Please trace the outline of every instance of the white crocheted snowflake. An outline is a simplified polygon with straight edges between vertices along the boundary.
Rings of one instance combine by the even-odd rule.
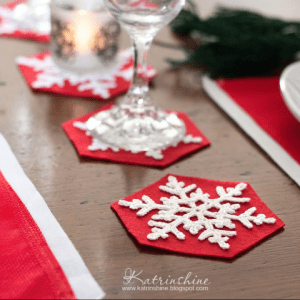
[[[98,150],[105,151],[109,149],[113,150],[115,152],[119,152],[120,148],[104,143],[93,137],[92,140],[92,144],[87,147],[91,151],[96,151]],[[157,160],[162,160],[164,157],[162,151],[166,149],[153,149],[146,152],[145,153],[146,157],[151,157]],[[184,144],[197,143],[201,143],[203,139],[200,137],[194,137],[191,135],[186,135],[182,141]],[[88,130],[86,123],[82,122],[74,121],[73,126],[84,131],[86,131],[85,132],[87,136],[91,136],[90,132]],[[131,152],[134,154],[143,152],[141,151],[139,152]]]
[[[32,18],[32,17],[25,18],[22,20],[22,24],[21,24],[14,20],[14,16],[15,12],[14,11],[15,7],[11,8],[0,6],[0,34],[12,34],[18,31],[22,33],[34,32],[37,35],[44,35],[49,34],[49,28],[46,29],[42,27],[36,26],[36,22],[37,20]],[[47,22],[50,17],[50,15],[46,14],[41,14],[43,15],[38,15],[39,21],[43,21]],[[20,4],[23,6],[26,4]]]
[[[9,34],[14,33],[17,29],[18,31],[18,27],[16,23],[12,22],[12,10],[8,8],[4,7],[0,7],[0,34]]]
[[[263,213],[253,217],[256,207],[252,207],[240,215],[236,215],[236,211],[240,208],[240,203],[246,203],[252,199],[240,197],[247,184],[241,183],[232,188],[225,189],[219,185],[216,190],[219,197],[215,199],[210,199],[210,195],[205,193],[194,184],[185,187],[185,182],[178,182],[175,177],[169,175],[167,186],[160,186],[159,189],[172,195],[170,198],[164,197],[160,199],[161,203],[157,204],[149,197],[144,195],[141,200],[135,199],[131,202],[123,200],[118,201],[120,206],[126,206],[133,210],[139,210],[136,215],[143,216],[154,210],[160,210],[157,214],[153,215],[148,224],[152,228],[152,232],[146,237],[150,240],[156,240],[160,238],[167,239],[169,233],[173,233],[178,239],[184,240],[186,235],[178,230],[178,226],[183,225],[184,229],[195,235],[202,231],[198,238],[201,242],[206,239],[211,243],[217,243],[223,249],[228,249],[231,247],[227,242],[229,238],[237,235],[237,232],[233,230],[225,230],[222,228],[235,229],[235,224],[231,221],[238,221],[249,229],[253,228],[253,223],[260,226],[264,223],[273,224],[277,221],[273,218],[267,218]],[[236,204],[230,204],[231,201]]]
[[[115,152],[119,152],[120,148],[104,143],[93,137],[92,142],[93,143],[87,147],[91,151],[96,151],[98,150],[105,151],[109,149],[113,150]],[[146,152],[145,153],[146,157],[151,157],[157,160],[162,160],[164,157],[162,153],[163,149],[154,149]],[[194,137],[191,135],[186,135],[182,141],[185,144],[190,144],[192,143],[199,144],[204,140],[200,137]],[[86,123],[76,121],[76,122],[73,123],[73,126],[84,131],[87,136],[91,136],[91,135],[87,128]],[[143,152],[141,151],[139,152],[134,152],[133,154],[139,153]]]
[[[42,59],[34,57],[21,57],[17,58],[17,64],[31,67],[36,72],[38,72],[36,80],[32,84],[33,88],[50,88],[54,85],[57,85],[61,87],[65,87],[65,81],[68,80],[70,84],[77,87],[79,92],[90,90],[95,95],[97,95],[104,99],[107,99],[111,97],[110,90],[117,87],[117,77],[122,78],[126,81],[130,81],[132,74],[132,67],[124,69],[131,59],[132,55],[131,50],[127,49],[119,53],[116,59],[115,63],[104,69],[101,72],[85,74],[81,75],[63,70],[56,66],[51,57],[50,53],[48,54]],[[148,69],[148,77],[153,77],[155,74],[155,69]]]

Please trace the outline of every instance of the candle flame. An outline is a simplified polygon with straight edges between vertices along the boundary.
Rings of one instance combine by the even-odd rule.
[[[75,52],[82,54],[90,54],[93,50],[95,42],[95,38],[99,29],[99,24],[93,14],[83,10],[79,10],[76,14],[73,22],[69,24],[70,31],[74,33],[74,48]]]

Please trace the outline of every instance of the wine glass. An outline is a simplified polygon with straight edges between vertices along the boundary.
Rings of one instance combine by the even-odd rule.
[[[186,131],[184,122],[177,117],[175,113],[168,113],[158,109],[154,106],[150,98],[149,91],[147,73],[147,54],[154,36],[178,15],[186,0],[104,0],[108,9],[121,25],[129,34],[132,42],[134,55],[134,69],[131,87],[119,106],[116,106],[111,109],[100,112],[89,119],[87,123],[87,127],[91,134],[101,142],[116,147],[135,153],[146,151],[159,150],[163,150],[170,146],[175,146],[184,138]]]

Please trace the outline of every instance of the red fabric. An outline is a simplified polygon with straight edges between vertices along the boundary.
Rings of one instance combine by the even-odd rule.
[[[249,229],[237,221],[233,221],[236,226],[237,235],[229,239],[230,248],[226,250],[221,249],[218,244],[211,244],[207,239],[199,242],[198,237],[201,231],[197,235],[193,235],[182,227],[182,225],[177,228],[186,235],[185,240],[178,240],[174,234],[170,233],[168,238],[164,239],[160,238],[155,241],[148,240],[147,236],[151,231],[151,227],[147,224],[151,219],[152,215],[157,214],[157,210],[153,211],[142,217],[136,215],[138,210],[132,210],[128,207],[120,206],[117,201],[110,206],[117,214],[130,234],[142,245],[190,255],[204,256],[226,258],[232,258],[245,251],[280,229],[285,225],[266,205],[255,192],[249,184],[242,194],[242,197],[250,197],[251,201],[247,203],[242,203],[241,208],[237,210],[237,214],[241,214],[251,207],[255,206],[258,210],[253,215],[264,214],[269,218],[273,217],[277,220],[275,224],[265,224],[258,226],[254,224],[253,228]],[[230,187],[234,187],[239,183],[235,182],[219,181],[199,178],[171,175],[176,177],[179,181],[183,181],[186,185],[195,184],[202,189],[204,193],[209,193],[212,199],[217,198],[216,187],[219,185],[225,188]],[[167,184],[170,173],[155,183],[123,199],[130,202],[134,199],[141,199],[144,194],[148,196],[157,203],[161,203],[160,198],[165,197],[170,198],[171,195],[160,190],[158,186]]]
[[[68,136],[75,146],[80,156],[97,159],[108,160],[123,163],[151,166],[166,167],[177,160],[181,157],[210,145],[210,142],[201,132],[185,113],[181,112],[177,112],[178,117],[185,122],[187,129],[187,134],[190,134],[196,137],[200,137],[204,140],[198,144],[187,144],[179,143],[178,148],[170,147],[163,151],[164,158],[160,161],[150,157],[146,157],[144,153],[133,154],[129,152],[122,150],[115,152],[111,150],[103,151],[92,151],[88,150],[88,146],[92,144],[92,137],[86,135],[85,132],[73,126],[74,121],[86,122],[91,116],[102,110],[106,110],[112,107],[112,104],[108,104],[103,108],[92,112],[85,115],[68,121],[62,124],[62,126]]]
[[[223,90],[230,95],[232,99],[252,117],[261,128],[265,131],[276,141],[300,164],[300,123],[292,114],[287,107],[281,95],[278,77],[272,77],[270,78],[259,78],[233,79],[219,80],[218,83]]]
[[[73,85],[67,80],[65,80],[65,86],[61,87],[57,85],[53,85],[52,87],[46,88],[36,88],[32,85],[36,80],[38,74],[43,71],[36,72],[33,68],[20,64],[19,68],[27,83],[33,90],[43,92],[54,93],[69,96],[77,97],[98,99],[102,99],[100,95],[96,95],[92,93],[92,90],[78,91],[78,85]],[[116,87],[109,90],[110,97],[114,97],[121,94],[125,93],[129,88],[131,83],[123,78],[121,77],[116,77]],[[42,59],[46,56],[50,54],[50,51],[45,51],[38,54],[31,56],[38,59]],[[133,63],[132,58],[123,68],[122,70],[127,70],[133,67]],[[150,66],[148,66],[148,69],[153,71],[154,69]],[[153,75],[155,76],[149,78],[150,81],[157,75]]]
[[[63,271],[47,244],[40,230],[23,203],[8,183],[0,171],[0,246],[1,250],[0,255],[0,299],[75,299],[74,294]]]
[[[50,35],[42,35],[33,31],[27,30],[18,30],[11,33],[0,34],[0,36],[21,39],[31,40],[43,43],[48,43],[50,40]],[[27,1],[22,0],[18,0],[16,1],[12,1],[1,6],[4,7],[8,8],[12,10],[15,6],[22,3],[26,3]],[[0,26],[3,21],[0,16]]]

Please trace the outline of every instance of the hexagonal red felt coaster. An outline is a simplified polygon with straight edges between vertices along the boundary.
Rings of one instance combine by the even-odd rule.
[[[141,245],[150,246],[175,252],[193,255],[227,258],[232,258],[245,251],[280,229],[285,225],[266,205],[259,197],[248,183],[209,180],[200,178],[171,175],[166,175],[162,179],[134,194],[112,204],[112,208],[117,214],[127,229]]]
[[[45,34],[37,31],[25,29],[20,27],[13,19],[13,12],[14,8],[18,5],[27,3],[27,1],[20,0],[22,1],[16,0],[18,1],[12,1],[0,6],[0,36],[21,39],[33,40],[34,41],[46,43],[50,41],[50,37],[49,33]]]
[[[133,70],[132,49],[126,49],[119,52],[112,63],[104,69],[99,72],[79,74],[60,69],[52,59],[51,53],[47,51],[28,57],[18,57],[17,62],[18,66],[28,85],[35,91],[48,92],[70,96],[100,99],[109,99],[125,92],[129,89]],[[148,66],[148,73],[147,75],[150,81],[158,74],[151,66]]]
[[[88,135],[86,126],[85,124],[90,117],[100,111],[110,109],[114,104],[109,104],[102,108],[80,117],[67,121],[61,125],[70,139],[74,144],[80,156],[97,159],[108,160],[116,162],[141,165],[163,167],[168,166],[180,158],[188,154],[208,146],[210,142],[184,112],[173,112],[185,123],[187,132],[185,139],[176,146],[178,147],[170,147],[163,151],[159,152],[149,152],[133,153],[121,149],[111,148],[107,145],[102,143]]]

